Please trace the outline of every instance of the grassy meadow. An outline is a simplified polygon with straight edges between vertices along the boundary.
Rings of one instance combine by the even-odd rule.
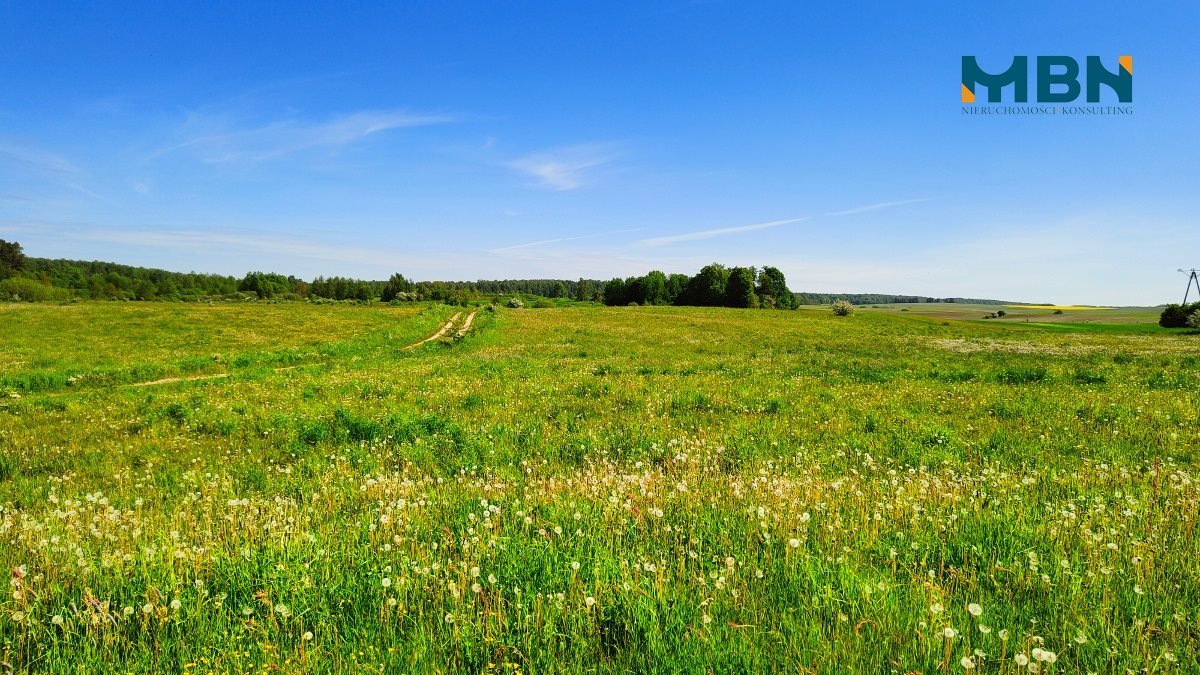
[[[1120,310],[1017,308],[1005,319],[981,321],[983,310],[884,306],[837,318],[821,307],[779,312],[710,308],[577,306],[479,311],[468,334],[403,348],[433,333],[463,308],[274,304],[75,303],[0,306],[0,562],[10,586],[0,601],[0,671],[65,673],[602,672],[1126,673],[1200,672],[1200,336],[1127,321],[1101,331],[1088,317]]]

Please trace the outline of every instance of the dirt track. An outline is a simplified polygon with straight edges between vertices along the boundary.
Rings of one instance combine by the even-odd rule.
[[[193,381],[224,378],[228,377],[228,373],[222,373],[218,374],[179,377],[172,377],[146,382],[134,383],[128,386],[140,387],[187,381]]]
[[[126,386],[142,387],[181,382],[224,378],[229,377],[228,373],[165,378],[147,382],[133,383]],[[450,331],[461,316],[463,312],[458,312],[451,317],[437,332],[422,340],[406,346],[402,349],[412,349],[445,336]],[[472,311],[454,334],[455,340],[464,337],[470,329],[476,312]],[[275,369],[276,373],[297,368],[300,366],[288,366]]]
[[[469,330],[476,312],[472,311],[467,317],[464,323],[455,335],[456,339],[464,337]]]
[[[411,349],[437,339],[445,335],[452,327],[461,315],[461,311],[452,316],[451,319],[436,332],[432,335],[422,340],[404,347],[404,349]]]

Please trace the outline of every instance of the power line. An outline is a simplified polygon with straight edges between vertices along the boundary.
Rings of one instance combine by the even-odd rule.
[[[1179,269],[1179,273],[1189,274],[1188,281],[1183,301],[1183,305],[1187,305],[1188,296],[1190,292],[1193,282],[1197,288],[1198,296],[1200,296],[1200,277],[1198,277],[1198,270],[1194,268],[1191,269]]]

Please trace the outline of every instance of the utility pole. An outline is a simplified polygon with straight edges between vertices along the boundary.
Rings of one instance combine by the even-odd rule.
[[[1188,296],[1190,292],[1191,288],[1194,282],[1200,297],[1200,277],[1198,277],[1198,270],[1194,268],[1189,270],[1181,269],[1177,271],[1189,275],[1187,286],[1185,290],[1185,295],[1183,301],[1183,305],[1187,305]]]

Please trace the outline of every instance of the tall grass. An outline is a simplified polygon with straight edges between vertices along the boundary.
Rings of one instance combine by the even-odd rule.
[[[16,672],[932,672],[1058,672],[1193,671],[1200,668],[1200,548],[1197,536],[1198,344],[1193,337],[1007,327],[883,313],[773,312],[688,308],[545,308],[480,312],[467,338],[399,349],[434,330],[452,311],[259,305],[222,336],[223,315],[193,315],[186,326],[171,319],[175,306],[84,305],[53,308],[1,336],[6,383],[42,372],[86,372],[104,363],[122,373],[229,372],[229,378],[136,388],[107,384],[4,388],[0,396],[0,558],[11,590],[0,602],[0,658]],[[79,311],[106,314],[106,321],[73,323]],[[220,352],[218,366],[179,366]],[[252,338],[256,321],[271,328],[269,338]]]

